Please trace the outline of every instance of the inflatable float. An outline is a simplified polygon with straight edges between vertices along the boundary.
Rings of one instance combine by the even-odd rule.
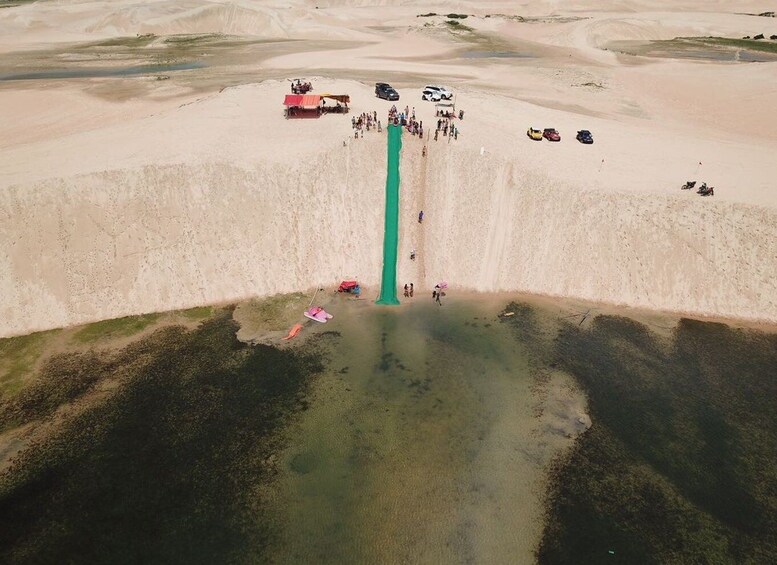
[[[282,338],[284,340],[289,340],[297,336],[302,329],[303,328],[302,324],[296,323],[290,330],[287,336]]]
[[[302,313],[306,317],[316,322],[325,323],[334,316],[328,313],[321,307],[317,306],[318,307],[312,307]]]

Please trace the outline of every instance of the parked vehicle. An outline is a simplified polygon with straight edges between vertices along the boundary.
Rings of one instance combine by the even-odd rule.
[[[312,90],[312,83],[309,81],[305,81],[305,79],[298,78],[296,79],[292,79],[291,88],[291,92],[294,94],[305,94]]]
[[[399,100],[399,94],[390,84],[386,83],[376,83],[375,88],[375,93],[377,97],[387,100],[391,101],[395,101]]]
[[[594,141],[591,132],[588,130],[581,130],[577,132],[576,138],[580,143],[587,144],[593,144]]]
[[[541,141],[543,137],[543,133],[542,130],[536,129],[530,127],[527,131],[527,134],[530,139],[535,140]]]
[[[422,92],[422,100],[438,101],[443,100],[451,100],[453,97],[453,93],[447,87],[435,85],[426,85]]]
[[[560,134],[558,133],[556,129],[552,128],[545,128],[543,131],[543,137],[550,141],[557,142],[561,140]]]

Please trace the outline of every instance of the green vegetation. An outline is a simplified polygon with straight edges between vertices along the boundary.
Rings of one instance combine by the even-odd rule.
[[[632,55],[656,57],[686,58],[703,60],[736,61],[772,61],[777,60],[777,41],[752,39],[746,38],[741,39],[718,37],[679,37],[670,40],[640,41],[615,41],[608,44],[611,49]]]
[[[489,14],[484,17],[487,18],[492,18],[490,17],[512,20],[521,22],[525,22],[527,20],[523,16],[517,15],[510,15],[498,13],[496,14]]]
[[[417,17],[431,17],[436,16],[439,14],[432,12],[424,14],[418,14]]]
[[[445,23],[453,30],[458,30],[468,32],[470,32],[474,29],[455,20],[446,20]]]
[[[451,13],[446,16],[447,17],[451,19],[465,19],[469,16],[466,14],[461,14]]]
[[[49,387],[68,375],[80,385],[27,408],[26,416],[36,419],[51,413],[52,405],[82,393],[108,377],[118,381],[118,387],[102,400],[92,402],[64,420],[57,432],[28,447],[0,477],[0,563],[208,563],[263,562],[263,552],[273,534],[273,517],[264,515],[268,486],[276,475],[275,455],[284,445],[285,429],[306,406],[305,394],[311,377],[322,369],[314,347],[308,354],[262,346],[250,347],[235,340],[236,325],[228,308],[189,333],[180,327],[164,328],[112,355],[72,354],[52,358],[47,365]]]
[[[252,301],[238,305],[235,311],[235,318],[243,328],[250,332],[259,331],[278,331],[287,329],[301,315],[302,311],[306,308],[311,297],[301,293],[289,293]]]
[[[203,307],[197,307],[186,310],[180,312],[183,316],[191,320],[196,321],[202,320],[210,317],[213,315],[214,311],[213,307],[207,306]]]
[[[532,343],[538,367],[551,366],[574,375],[587,394],[593,427],[579,439],[571,452],[554,465],[545,532],[538,553],[539,563],[603,562],[609,558],[628,563],[777,563],[777,469],[772,458],[777,449],[777,415],[773,406],[777,391],[774,369],[777,364],[777,335],[730,328],[721,324],[681,320],[670,339],[660,338],[643,325],[625,318],[598,316],[588,328],[563,322],[549,345],[529,308],[512,303],[515,316],[502,322],[511,325],[519,341]]]
[[[24,336],[0,339],[0,398],[7,398],[16,394],[24,387],[26,378],[32,375],[36,364],[50,338],[58,332],[57,331],[39,332]]]
[[[0,0],[0,9],[5,8],[10,8],[28,4],[38,1],[36,0]]]
[[[205,42],[213,40],[222,40],[226,38],[226,35],[219,33],[210,33],[206,34],[189,34],[175,35],[168,37],[163,42],[167,44],[178,45],[183,46]]]
[[[98,42],[88,44],[88,47],[131,47],[129,48],[145,47],[157,39],[157,36],[153,34],[144,34],[142,35],[117,37]]]
[[[73,337],[77,341],[84,343],[89,343],[108,340],[120,337],[128,337],[141,331],[153,324],[159,319],[160,314],[147,314],[139,316],[132,316],[110,320],[101,321],[86,326],[77,332]]]
[[[698,37],[696,38],[679,38],[685,39],[697,44],[719,46],[756,51],[773,53],[777,53],[777,42],[771,42],[767,40],[740,39],[717,37]]]

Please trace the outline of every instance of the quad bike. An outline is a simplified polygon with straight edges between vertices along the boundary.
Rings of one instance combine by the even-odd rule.
[[[682,188],[680,189],[684,190],[693,188],[696,184],[696,181],[688,181],[680,187]]]
[[[703,182],[700,186],[697,191],[697,194],[701,194],[705,191],[707,190],[707,186],[706,182]]]
[[[705,187],[703,191],[702,191],[698,193],[702,196],[714,196],[714,187]]]

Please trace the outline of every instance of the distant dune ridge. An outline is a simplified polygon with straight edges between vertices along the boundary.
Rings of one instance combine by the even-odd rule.
[[[128,65],[173,34],[222,33],[244,38],[339,40],[338,44],[289,43],[289,53],[263,57],[261,46],[211,59],[207,45],[184,52],[209,64],[206,68],[170,74],[169,81],[146,77],[0,82],[0,333],[0,337],[114,317],[301,290],[355,276],[375,295],[380,276],[386,155],[385,133],[370,132],[354,140],[349,117],[373,109],[384,122],[390,103],[373,98],[372,83],[386,77],[434,135],[434,106],[419,99],[422,85],[438,82],[452,87],[465,114],[458,140],[405,138],[402,153],[399,279],[424,290],[443,278],[459,289],[549,294],[695,314],[777,323],[777,125],[774,65],[641,59],[604,50],[609,41],[711,35],[740,37],[757,30],[777,34],[777,21],[727,12],[727,3],[691,2],[586,2],[567,15],[564,2],[533,2],[517,9],[513,3],[458,2],[419,7],[412,3],[289,2],[287,6],[193,1],[113,4],[45,2],[0,10],[0,73],[28,64],[65,65],[55,54],[64,49],[70,65],[119,65],[113,51],[79,51],[72,43],[149,33],[159,36],[146,47],[116,48]],[[310,120],[284,120],[281,104],[291,76],[312,77],[316,92],[350,93],[353,113]],[[427,12],[473,14],[464,21],[474,31],[449,31],[443,17],[416,18]],[[531,142],[524,133],[529,126],[559,128],[562,143]],[[462,50],[509,49],[528,55],[522,59],[461,56]],[[717,189],[710,199],[679,189],[686,180],[706,181]],[[573,140],[577,128],[593,130],[595,144],[586,147]],[[484,15],[516,12],[529,17],[554,16],[530,22]],[[746,2],[736,11],[758,13],[770,8],[764,2]],[[414,220],[422,208],[427,216],[422,226]]]

